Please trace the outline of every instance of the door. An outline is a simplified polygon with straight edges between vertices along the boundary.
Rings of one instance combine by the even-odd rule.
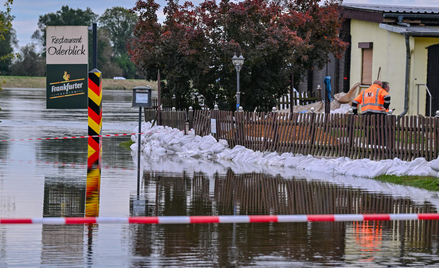
[[[435,115],[436,111],[439,110],[439,44],[428,47],[428,52],[427,75],[427,85],[432,95],[432,106],[431,111],[432,115],[430,115],[430,98],[428,94],[426,100],[426,115],[429,116]]]

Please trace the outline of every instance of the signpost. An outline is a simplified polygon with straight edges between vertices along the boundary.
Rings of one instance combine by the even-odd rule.
[[[133,107],[139,107],[139,117],[138,140],[137,142],[138,146],[138,153],[137,158],[138,156],[137,185],[137,193],[139,196],[140,192],[140,169],[141,147],[141,115],[142,107],[149,108],[151,108],[152,105],[151,100],[151,88],[147,86],[148,87],[134,87],[133,89],[132,102]]]

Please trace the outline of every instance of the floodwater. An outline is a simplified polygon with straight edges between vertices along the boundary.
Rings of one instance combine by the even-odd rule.
[[[0,93],[0,141],[0,156],[0,218],[60,217],[84,217],[87,209],[102,217],[197,215],[308,214],[399,213],[419,213],[438,212],[434,202],[417,202],[408,197],[391,195],[324,181],[315,181],[256,173],[235,174],[231,169],[223,174],[206,175],[200,172],[183,172],[174,170],[171,165],[168,171],[156,171],[153,166],[142,172],[139,186],[137,182],[136,156],[117,145],[130,137],[104,137],[103,141],[100,186],[95,199],[86,198],[87,186],[92,182],[87,174],[87,139],[36,140],[37,138],[78,136],[87,135],[87,112],[83,110],[45,110],[45,91],[41,89],[6,89]],[[114,224],[92,225],[0,225],[0,267],[252,267],[317,267],[322,266],[345,267],[439,267],[437,221],[415,221],[385,222],[370,221],[364,222],[272,223],[171,225],[128,225]],[[103,104],[103,134],[117,134],[130,133],[138,124],[138,108],[131,107],[131,91],[104,91]],[[17,139],[34,139],[30,141],[17,141]]]

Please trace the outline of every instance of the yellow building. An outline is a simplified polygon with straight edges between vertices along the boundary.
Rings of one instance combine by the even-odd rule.
[[[344,30],[350,33],[350,47],[346,54],[350,59],[350,68],[348,72],[349,82],[351,87],[356,83],[361,82],[363,88],[368,87],[375,80],[388,81],[390,85],[391,105],[395,115],[430,115],[430,110],[434,116],[439,107],[439,26],[439,7],[416,7],[362,4],[343,4]]]

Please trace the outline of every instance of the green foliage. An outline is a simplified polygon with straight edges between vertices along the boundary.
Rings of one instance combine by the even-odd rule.
[[[7,0],[4,5],[4,6],[6,9],[6,11],[1,13],[5,14],[1,17],[0,18],[0,38],[1,40],[5,40],[5,39],[4,35],[8,33],[12,27],[12,19],[8,19],[11,18],[10,11],[11,13],[11,5],[13,4],[13,0]]]
[[[133,38],[133,30],[137,20],[137,16],[129,11],[129,10],[122,7],[113,7],[105,11],[99,19],[100,27],[100,31],[102,30],[107,33],[113,50],[112,61],[120,70],[122,74],[113,76],[122,76],[129,79],[134,78],[137,71],[136,66],[131,61],[127,51],[127,45]]]
[[[9,31],[5,32],[1,37],[2,41],[0,43],[0,73],[7,75],[9,72],[9,67],[15,55],[13,54],[14,48],[12,47],[16,47],[18,42],[16,38],[16,33],[13,28],[9,28]],[[0,10],[0,18],[1,24],[7,21],[11,22],[15,18],[7,13]]]
[[[119,146],[125,149],[130,149],[130,146],[135,143],[131,140],[127,140],[129,141],[121,142],[119,145]]]
[[[13,0],[6,0],[4,6],[6,9],[6,11],[1,11],[0,14],[0,74],[3,72],[7,72],[9,65],[14,57],[12,45],[17,45],[16,35],[14,29],[12,29],[12,21],[14,17],[11,14],[11,5],[13,4]],[[0,79],[0,90],[2,90],[1,86],[4,83],[3,79]]]
[[[405,176],[385,175],[381,175],[381,176],[374,178],[379,181],[392,183],[405,186],[410,186],[428,190],[433,191],[439,191],[439,179],[434,177],[422,176]]]
[[[158,22],[157,13],[159,6],[154,0],[139,0],[133,10],[140,17],[134,31],[135,38],[130,48],[130,54],[138,67],[144,71],[148,79],[154,79],[160,69],[163,78],[167,81],[163,88],[164,96],[176,96],[180,107],[187,106],[192,92],[196,92],[205,96],[205,102],[211,109],[216,101],[222,109],[235,110],[236,72],[231,60],[234,54],[242,54],[246,59],[241,71],[240,79],[242,96],[241,103],[245,110],[271,110],[276,98],[289,91],[291,72],[299,76],[303,74],[312,66],[326,63],[329,52],[339,56],[346,46],[338,37],[341,19],[336,1],[328,0],[321,6],[317,0],[289,1],[258,1],[246,0],[235,3],[227,0],[223,0],[218,4],[213,1],[206,1],[195,6],[189,1],[180,6],[176,0],[169,0],[163,10],[167,18],[162,25]]]
[[[46,63],[40,52],[39,54],[36,50],[36,44],[27,44],[25,47],[21,47],[19,56],[15,62],[11,65],[10,70],[10,75],[21,76],[45,76],[46,70]]]
[[[113,44],[113,49],[115,56],[120,56],[127,53],[127,49],[126,47],[128,42],[130,42],[133,36],[133,30],[135,25],[137,21],[137,16],[129,11],[129,10],[122,7],[113,7],[105,11],[99,19],[100,28],[109,32],[109,35]]]
[[[40,15],[38,23],[38,28],[31,37],[40,42],[45,48],[46,40],[46,26],[53,26],[57,25],[59,26],[63,25],[78,26],[90,26],[97,21],[98,15],[92,12],[90,8],[85,9],[87,10],[77,9],[72,9],[67,5],[61,7],[61,10],[43,15]]]

